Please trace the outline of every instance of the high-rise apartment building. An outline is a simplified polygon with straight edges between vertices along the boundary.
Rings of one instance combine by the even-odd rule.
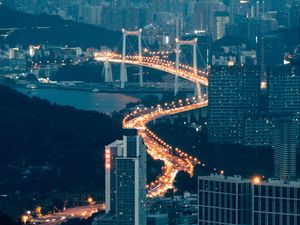
[[[226,24],[230,23],[229,22],[229,16],[228,12],[227,12],[218,11],[214,13],[214,22],[215,20],[214,29],[214,39],[217,40],[223,38],[225,36],[225,32]]]
[[[287,118],[278,118],[275,124],[274,149],[274,173],[275,177],[285,180],[296,179],[296,154],[299,135],[299,129],[297,121],[290,117],[291,118],[285,117]]]
[[[116,141],[105,147],[105,195],[106,215],[95,218],[93,225],[103,224],[126,225],[146,225],[146,155],[146,149],[141,138],[137,134],[137,130],[126,130],[122,140]]]
[[[270,68],[267,72],[268,76],[269,108],[270,112],[281,112],[300,113],[300,66],[292,65],[287,65],[285,66],[281,66]]]
[[[245,114],[256,112],[258,111],[260,91],[260,73],[258,67],[236,66],[214,66],[209,77],[208,98],[209,102],[208,111],[208,140],[213,143],[242,143],[242,135],[244,119]]]
[[[224,11],[226,7],[222,4],[221,4],[219,0],[204,0],[194,5],[194,10],[193,14],[194,14],[193,22],[194,26],[194,30],[200,30],[208,32],[213,32],[214,28],[214,13],[217,11]]]
[[[254,113],[246,115],[244,123],[243,140],[244,140],[243,144],[245,145],[254,146],[272,146],[274,142],[274,138],[275,120],[276,115],[268,113],[262,112],[258,113]]]

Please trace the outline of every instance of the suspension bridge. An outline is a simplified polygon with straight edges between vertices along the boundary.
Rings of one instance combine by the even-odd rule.
[[[139,108],[124,117],[123,124],[123,128],[133,128],[138,130],[139,134],[143,139],[146,146],[148,154],[155,159],[159,159],[164,161],[163,173],[154,181],[147,185],[148,197],[152,198],[164,195],[168,189],[174,188],[173,183],[177,173],[180,171],[184,171],[193,176],[194,167],[199,164],[203,165],[198,159],[194,158],[181,150],[173,147],[162,140],[146,126],[148,123],[159,118],[202,108],[208,105],[207,95],[208,77],[207,79],[208,72],[203,70],[199,70],[197,64],[197,39],[189,40],[184,40],[176,39],[176,47],[175,51],[176,57],[176,61],[166,60],[155,56],[147,55],[143,55],[142,42],[142,30],[130,31],[123,29],[122,32],[122,53],[117,53],[109,51],[102,51],[95,54],[95,60],[104,63],[105,82],[113,82],[111,64],[120,64],[120,76],[121,88],[125,88],[125,84],[128,80],[126,66],[131,65],[139,67],[139,81],[141,88],[143,85],[143,67],[146,67],[165,72],[175,76],[174,89],[174,95],[177,96],[179,89],[179,77],[195,83],[195,95],[192,99],[178,100],[178,102],[167,103],[149,108]],[[191,66],[180,63],[181,55],[181,47],[185,45],[192,47],[193,65]],[[138,50],[136,55],[127,55],[127,36],[135,36],[138,40]]]

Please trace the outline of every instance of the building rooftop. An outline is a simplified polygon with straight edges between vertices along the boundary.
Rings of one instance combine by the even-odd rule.
[[[250,182],[250,180],[248,179],[241,178],[243,177],[239,175],[229,176],[225,176],[221,174],[219,174],[213,173],[215,174],[210,174],[210,176],[202,176],[198,177],[198,179],[205,180],[215,180],[222,181],[237,182],[237,181],[240,182]]]

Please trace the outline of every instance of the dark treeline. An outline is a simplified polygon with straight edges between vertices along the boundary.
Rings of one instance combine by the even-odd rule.
[[[86,196],[91,195],[98,200],[103,200],[104,186],[104,146],[122,137],[121,121],[123,117],[123,113],[114,113],[112,118],[104,114],[92,111],[77,110],[73,107],[57,105],[36,97],[28,97],[6,86],[0,85],[0,182],[0,193],[8,196],[0,198],[0,210],[13,216],[17,217],[26,210],[32,209],[37,205],[41,205],[44,213],[51,211],[55,207],[61,209],[67,200],[67,206],[72,207],[84,202]],[[162,162],[154,160],[148,156],[147,171],[147,178],[150,183],[161,173]]]
[[[22,202],[28,207],[32,206],[28,203],[27,199],[34,199],[39,200],[34,204],[38,204],[41,196],[51,197],[50,193],[62,193],[73,194],[88,193],[92,191],[100,194],[104,188],[104,146],[123,136],[120,119],[113,119],[106,115],[97,112],[81,111],[71,107],[65,106],[59,106],[35,97],[31,98],[21,94],[5,86],[0,86],[0,178],[1,182],[0,191],[3,194],[8,194],[7,200],[4,198],[0,199],[0,209],[5,210],[14,209],[13,212],[17,212],[23,208],[21,204],[16,207],[18,196],[22,195]],[[63,200],[65,196],[58,196]]]
[[[164,140],[171,145],[179,148],[191,155],[197,157],[203,163],[205,163],[206,167],[198,166],[196,168],[194,177],[190,179],[188,174],[181,172],[176,176],[176,186],[181,191],[187,190],[192,192],[196,192],[197,184],[197,177],[200,175],[208,175],[215,172],[220,172],[220,170],[224,170],[226,175],[241,175],[245,177],[250,177],[254,175],[262,175],[266,177],[273,177],[273,149],[270,147],[252,147],[239,145],[221,144],[212,144],[207,142],[207,135],[205,126],[203,121],[202,127],[204,128],[202,132],[198,132],[193,128],[189,127],[183,123],[184,119],[178,118],[174,125],[167,122],[165,123],[150,124],[149,127]],[[216,167],[216,171],[212,170]]]

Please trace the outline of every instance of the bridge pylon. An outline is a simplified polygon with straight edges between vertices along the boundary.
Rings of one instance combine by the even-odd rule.
[[[176,39],[176,62],[175,67],[177,75],[175,77],[175,82],[174,95],[176,96],[178,93],[179,89],[178,76],[179,70],[180,56],[181,46],[184,45],[189,45],[193,47],[193,71],[196,76],[198,74],[197,57],[197,38],[195,38],[192,40],[187,41],[185,40],[181,40],[177,38]],[[195,88],[195,94],[198,102],[201,98],[201,90],[200,83],[196,83]]]
[[[105,76],[104,75],[104,80],[107,84],[109,82],[113,82],[112,71],[111,63],[107,61],[105,61],[104,66],[104,74]]]
[[[125,86],[125,82],[127,82],[128,81],[127,76],[127,72],[125,63],[126,57],[126,40],[127,36],[137,36],[138,38],[138,57],[140,62],[142,62],[142,29],[140,29],[137,31],[128,31],[124,29],[122,29],[123,38],[122,36],[123,41],[122,50],[122,62],[120,70],[120,74],[121,88],[124,88]],[[139,70],[140,80],[140,85],[142,88],[143,84],[143,70],[141,66]]]

